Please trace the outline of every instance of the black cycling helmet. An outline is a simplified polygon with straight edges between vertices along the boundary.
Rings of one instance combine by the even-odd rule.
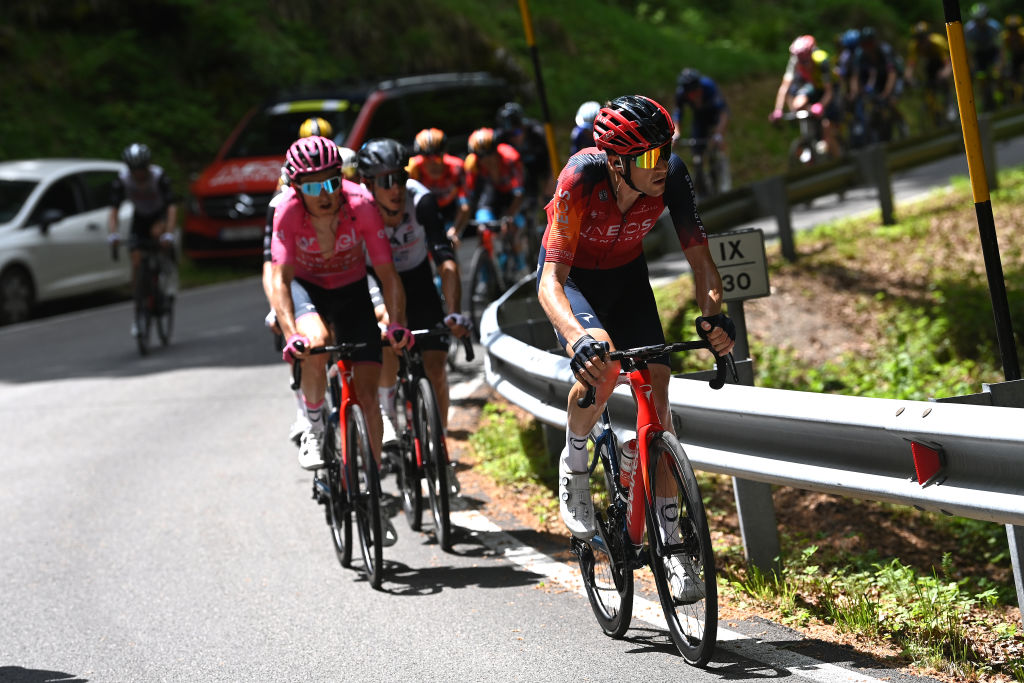
[[[497,117],[497,124],[499,129],[513,129],[522,127],[525,115],[523,107],[518,102],[507,102],[498,110]]]
[[[679,74],[677,80],[677,87],[685,93],[695,90],[699,86],[702,75],[697,69],[688,67],[683,69]]]
[[[123,150],[122,154],[122,158],[129,168],[133,170],[145,168],[150,164],[151,158],[151,151],[147,145],[139,143],[132,143]]]
[[[651,99],[641,95],[629,95],[616,98],[600,110],[594,122],[594,132],[595,144],[599,149],[622,155],[635,155],[661,146],[671,141],[675,128],[671,117],[663,106]]]
[[[409,153],[406,147],[394,139],[384,138],[375,138],[364,143],[357,154],[357,167],[359,175],[364,178],[373,178],[380,175],[396,171],[404,170],[409,161]]]

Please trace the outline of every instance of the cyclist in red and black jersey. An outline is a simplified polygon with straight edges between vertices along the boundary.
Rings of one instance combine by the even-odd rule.
[[[538,298],[568,356],[577,382],[568,395],[567,443],[559,464],[559,494],[562,517],[572,533],[586,539],[594,534],[594,516],[587,471],[587,437],[615,386],[620,364],[604,361],[608,350],[665,343],[641,244],[666,207],[693,273],[698,304],[704,317],[701,322],[718,354],[730,353],[735,335],[734,324],[721,312],[722,282],[708,248],[704,227],[696,209],[692,182],[683,161],[670,153],[674,125],[671,117],[662,105],[642,95],[621,96],[600,109],[594,124],[595,147],[586,148],[572,157],[560,174],[554,196],[546,208],[548,222],[539,256]],[[671,425],[668,400],[669,365],[667,356],[650,362],[655,404],[663,424]],[[583,410],[577,404],[589,385],[597,388],[595,405]]]
[[[468,142],[470,152],[465,159],[466,187],[475,220],[481,222],[501,220],[501,231],[511,231],[513,242],[517,244],[517,270],[525,270],[527,265],[523,256],[527,250],[519,228],[525,228],[525,220],[521,212],[524,200],[524,170],[519,152],[509,144],[498,142],[494,129],[482,128],[471,133]]]
[[[469,209],[465,187],[466,179],[463,159],[447,153],[447,139],[445,133],[437,128],[422,129],[415,137],[413,151],[414,155],[409,162],[408,169],[409,177],[425,185],[435,196],[438,209],[446,226],[449,239],[456,241],[469,217]]]

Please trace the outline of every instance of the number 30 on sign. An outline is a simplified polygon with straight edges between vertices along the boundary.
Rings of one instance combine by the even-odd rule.
[[[709,248],[713,259],[720,273],[723,285],[723,301],[729,302],[769,296],[770,292],[767,269],[763,231],[757,228],[746,229],[709,235]]]

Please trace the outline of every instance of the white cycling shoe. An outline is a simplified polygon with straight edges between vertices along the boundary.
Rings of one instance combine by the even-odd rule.
[[[563,456],[559,458],[559,507],[563,521],[573,535],[582,540],[590,540],[596,533],[594,506],[591,497],[589,481],[589,472],[576,473],[569,470]]]
[[[390,448],[397,447],[399,444],[397,433],[392,419],[383,413],[382,418],[383,429],[382,440],[382,444],[384,448]]]
[[[311,424],[304,411],[298,407],[295,420],[292,424],[289,430],[289,438],[296,446],[300,445],[302,435],[311,429]]]
[[[705,598],[704,584],[692,561],[686,556],[673,555],[667,559],[668,581],[671,595],[677,604],[691,604]]]
[[[301,467],[308,470],[314,470],[323,466],[322,453],[322,445],[323,433],[312,430],[307,430],[301,437],[298,456],[298,461]]]

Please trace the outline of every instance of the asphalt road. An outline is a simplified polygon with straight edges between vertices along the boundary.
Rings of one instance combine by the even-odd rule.
[[[834,649],[763,621],[723,624],[719,653],[707,671],[692,670],[675,654],[653,603],[638,600],[638,618],[623,641],[603,636],[575,582],[576,569],[539,554],[480,514],[480,500],[462,496],[454,519],[459,529],[453,553],[441,553],[429,533],[413,533],[398,516],[399,542],[385,551],[387,569],[382,592],[371,589],[357,568],[342,569],[335,558],[321,508],[310,498],[310,476],[298,467],[286,433],[295,411],[287,374],[260,325],[266,308],[257,279],[184,292],[173,344],[140,359],[128,334],[129,304],[120,303],[0,330],[0,546],[0,615],[0,681],[47,681],[530,680],[599,680],[643,676],[651,679],[828,681],[912,680],[884,670],[862,668],[849,651]],[[479,382],[476,368],[457,377],[456,397],[467,396]]]

